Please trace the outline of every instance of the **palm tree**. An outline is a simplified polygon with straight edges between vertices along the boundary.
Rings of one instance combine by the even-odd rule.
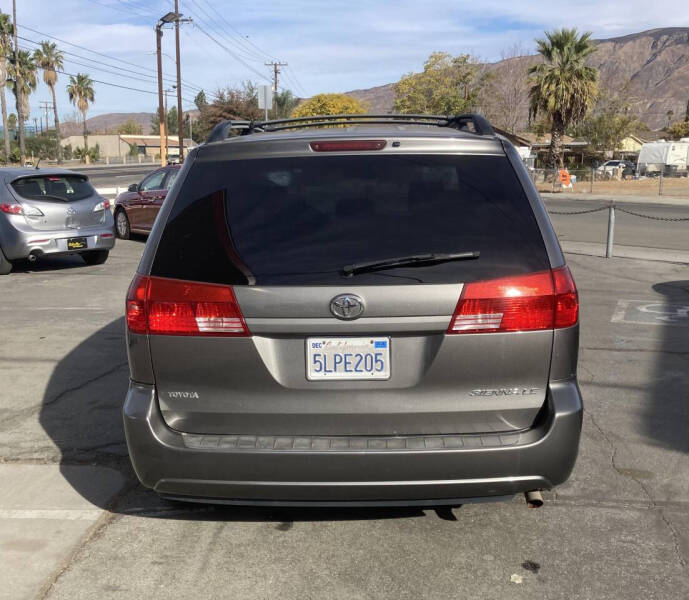
[[[545,60],[529,69],[531,87],[529,92],[530,104],[530,117],[535,118],[540,112],[549,116],[552,123],[550,148],[548,154],[548,162],[551,167],[563,166],[561,143],[565,130],[583,118],[594,103],[598,93],[598,70],[585,64],[585,59],[597,49],[590,39],[591,33],[578,34],[577,29],[562,29],[545,33],[547,39],[536,39],[539,52]]]
[[[23,156],[22,141],[24,137],[24,125],[23,120],[29,117],[30,112],[29,95],[37,88],[37,68],[33,61],[29,52],[25,50],[19,50],[17,54],[18,64],[10,63],[8,69],[8,79],[7,84],[13,92],[15,96],[17,109],[21,156]],[[19,79],[20,85],[16,85]]]
[[[86,113],[89,106],[89,102],[94,102],[95,94],[93,86],[93,82],[87,74],[78,73],[75,77],[70,75],[70,82],[67,87],[67,91],[70,101],[82,112],[83,122],[84,150],[88,151],[88,144],[86,120]]]
[[[46,41],[42,41],[40,48],[34,49],[33,59],[38,68],[43,69],[43,80],[50,89],[52,95],[57,145],[57,159],[58,163],[62,163],[61,151],[59,121],[58,112],[56,104],[55,84],[57,83],[58,75],[56,72],[63,69],[63,53],[57,49],[56,44]]]
[[[7,110],[5,93],[5,89],[8,72],[8,57],[12,51],[12,45],[13,25],[8,14],[0,12],[0,102],[2,114],[2,119],[5,161],[9,163],[10,147],[10,141],[7,118]]]

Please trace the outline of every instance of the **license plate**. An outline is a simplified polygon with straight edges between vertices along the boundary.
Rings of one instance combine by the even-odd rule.
[[[390,378],[390,339],[386,337],[367,337],[363,338],[307,338],[307,379],[312,380],[385,380]]]
[[[84,237],[80,237],[78,238],[71,238],[67,240],[67,248],[70,250],[74,250],[87,248],[87,239]]]

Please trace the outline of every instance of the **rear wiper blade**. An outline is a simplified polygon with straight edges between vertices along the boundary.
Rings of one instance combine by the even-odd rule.
[[[419,266],[427,264],[435,264],[443,262],[478,259],[480,255],[480,251],[468,251],[470,252],[450,253],[426,253],[374,261],[354,263],[355,264],[346,265],[341,269],[344,275],[350,277],[358,273],[371,272],[391,268],[407,266]]]

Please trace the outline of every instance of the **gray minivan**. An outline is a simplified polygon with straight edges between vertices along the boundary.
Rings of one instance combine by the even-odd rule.
[[[131,461],[142,484],[170,498],[241,504],[328,505],[393,504],[458,504],[468,500],[548,489],[567,480],[577,456],[583,407],[576,377],[578,345],[578,300],[575,285],[541,201],[514,147],[477,114],[448,117],[386,115],[314,118],[264,122],[221,122],[206,143],[191,151],[160,212],[125,301],[131,380],[123,411]]]

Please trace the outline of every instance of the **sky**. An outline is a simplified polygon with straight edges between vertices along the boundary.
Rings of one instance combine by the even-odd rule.
[[[594,38],[608,38],[660,27],[689,25],[689,9],[685,0],[656,0],[651,11],[647,1],[582,0],[565,2],[550,0],[415,1],[407,0],[288,1],[250,0],[179,0],[181,14],[194,20],[181,26],[183,109],[194,108],[193,99],[199,89],[204,89],[209,99],[217,89],[237,85],[246,80],[265,85],[271,81],[272,69],[263,63],[276,60],[289,63],[280,73],[279,86],[303,97],[323,92],[341,92],[394,82],[407,72],[420,71],[429,53],[440,50],[455,54],[469,53],[487,61],[499,60],[503,51],[518,43],[526,54],[534,52],[534,39],[557,27],[573,27],[593,33]],[[65,73],[88,73],[95,83],[95,101],[87,116],[113,112],[153,112],[157,105],[157,88],[154,26],[158,19],[173,8],[173,0],[16,0],[20,48],[33,49],[40,40],[53,40],[65,54]],[[163,39],[163,70],[169,86],[175,81],[174,30],[165,28]],[[70,75],[60,74],[56,90],[60,120],[72,120],[75,110],[64,91]],[[50,100],[50,90],[41,82],[30,99],[32,119],[42,115],[38,102]],[[12,0],[0,0],[0,10],[12,14]]]

